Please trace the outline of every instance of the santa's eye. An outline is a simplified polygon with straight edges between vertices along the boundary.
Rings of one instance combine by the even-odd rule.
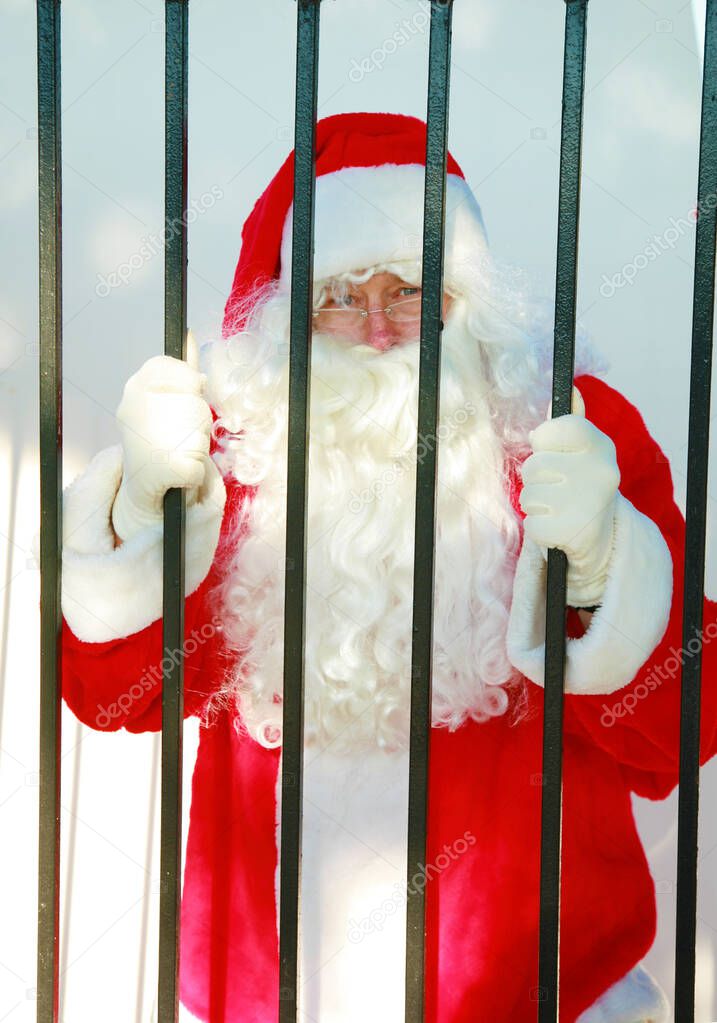
[[[339,297],[335,297],[329,300],[329,304],[336,308],[340,308],[352,306],[356,300],[354,295],[346,295]]]
[[[421,288],[417,286],[404,286],[399,289],[400,294],[405,297],[410,297],[414,295],[420,294]]]

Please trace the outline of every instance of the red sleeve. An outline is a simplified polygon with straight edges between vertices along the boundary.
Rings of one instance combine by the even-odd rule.
[[[673,482],[668,459],[648,431],[638,409],[606,382],[585,374],[575,381],[584,399],[587,418],[614,440],[621,475],[620,492],[641,512],[652,520],[659,528],[669,548],[673,564],[673,593],[668,624],[663,638],[628,685],[608,695],[569,695],[565,697],[565,727],[589,735],[593,742],[617,760],[630,787],[638,794],[655,799],[664,798],[679,781],[680,672],[682,663],[701,648],[702,662],[701,764],[717,752],[717,602],[704,598],[702,634],[691,639],[687,649],[683,648],[682,632],[685,520],[675,502]],[[571,628],[578,636],[582,630],[572,611]]]
[[[162,695],[162,619],[157,619],[145,628],[124,638],[102,642],[87,642],[80,640],[63,619],[62,646],[62,696],[73,713],[84,723],[93,728],[111,731],[124,727],[130,732],[161,731]],[[237,511],[245,490],[227,481],[227,496],[219,542],[210,571],[202,583],[185,601],[184,716],[199,714],[207,700],[223,682],[230,667],[230,658],[224,645],[221,616],[215,592],[228,559],[233,537]],[[169,658],[178,654],[168,651]]]

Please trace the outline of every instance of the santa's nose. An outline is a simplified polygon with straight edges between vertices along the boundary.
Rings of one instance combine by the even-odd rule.
[[[378,311],[367,317],[366,338],[366,343],[379,350],[384,350],[395,344],[399,336],[395,326],[388,318],[383,311]]]

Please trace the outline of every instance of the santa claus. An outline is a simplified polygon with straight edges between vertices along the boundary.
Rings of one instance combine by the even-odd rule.
[[[329,116],[318,123],[308,503],[300,1019],[322,1023],[399,1023],[403,1016],[406,901],[420,889],[427,893],[426,1020],[432,1023],[531,1023],[536,1019],[546,549],[560,547],[568,555],[560,1008],[561,1023],[655,1023],[669,1016],[664,994],[640,963],[656,934],[654,887],[634,823],[630,795],[664,798],[678,781],[679,661],[692,654],[681,650],[684,520],[674,501],[669,465],[633,404],[598,377],[595,364],[580,349],[572,414],[550,419],[550,360],[531,313],[492,265],[478,204],[453,156],[448,161],[440,416],[437,437],[416,437],[426,127],[412,116],[358,113]],[[197,1020],[274,1023],[278,1007],[278,880],[293,158],[291,153],[249,215],[220,340],[206,346],[204,367],[163,357],[151,358],[127,383],[118,412],[122,444],[101,452],[66,492],[63,585],[64,634],[63,697],[79,718],[94,728],[141,731],[161,728],[161,634],[163,494],[174,485],[187,490],[185,713],[201,717],[183,890],[180,975],[182,1002]],[[439,447],[427,857],[421,872],[405,879],[415,467],[431,445]],[[717,630],[717,605],[704,601],[702,761],[717,750],[717,689],[709,639]]]

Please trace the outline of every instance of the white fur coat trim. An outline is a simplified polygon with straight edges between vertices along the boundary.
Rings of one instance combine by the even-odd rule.
[[[142,630],[162,615],[162,525],[147,527],[115,549],[109,514],[122,476],[122,449],[117,445],[98,452],[86,469],[64,492],[63,514],[62,609],[69,626],[77,637],[86,642],[103,642],[124,637]],[[217,545],[226,497],[225,487],[219,469],[204,482],[197,502],[186,511],[185,592],[187,596],[198,587],[209,572]]]
[[[606,694],[616,691],[630,682],[663,637],[668,622],[672,597],[673,579],[671,553],[656,524],[618,492],[613,550],[608,571],[608,580],[600,608],[595,612],[585,636],[566,640],[565,693]],[[508,654],[512,664],[535,684],[544,685],[545,633],[545,613],[547,566],[540,547],[526,536],[517,564],[507,638]]]

